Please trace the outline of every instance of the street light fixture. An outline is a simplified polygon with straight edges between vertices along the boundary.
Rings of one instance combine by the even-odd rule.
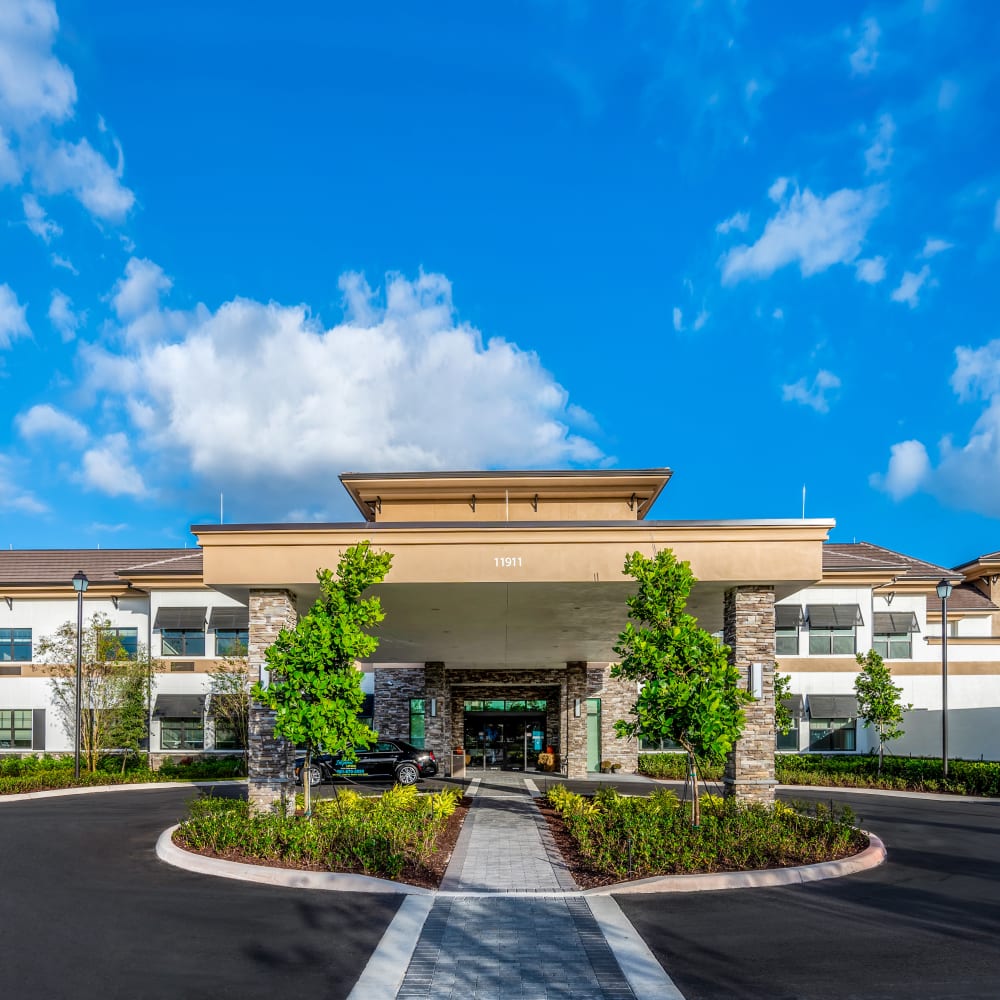
[[[83,618],[83,595],[86,591],[89,583],[88,578],[81,568],[72,578],[73,587],[77,595],[77,629],[75,707],[74,768],[74,776],[77,780],[80,776],[80,762],[82,719],[81,701],[82,681],[82,640]]]
[[[948,776],[948,688],[947,655],[948,630],[947,615],[947,603],[953,589],[951,583],[946,579],[941,579],[936,588],[936,592],[942,603],[942,744],[942,760],[943,776],[946,780]]]

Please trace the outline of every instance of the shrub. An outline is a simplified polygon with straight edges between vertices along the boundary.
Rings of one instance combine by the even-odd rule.
[[[949,777],[944,779],[941,761],[935,758],[885,757],[881,777],[877,772],[877,758],[872,755],[836,755],[832,756],[794,755],[779,755],[776,759],[777,779],[784,784],[821,785],[845,787],[869,787],[902,790],[947,792],[961,794],[996,797],[1000,796],[1000,762],[949,760]]]
[[[177,841],[192,850],[323,869],[358,872],[396,879],[408,865],[425,865],[434,849],[436,840],[461,799],[457,789],[422,795],[413,787],[395,787],[379,796],[363,796],[347,790],[317,804],[311,817],[252,812],[247,801],[204,797],[191,804],[190,815],[177,832]]]
[[[668,780],[685,780],[688,775],[688,764],[686,754],[682,753],[641,753],[638,760],[638,772],[649,777]],[[699,779],[717,781],[721,779],[723,772],[723,766],[702,762],[699,768]]]
[[[158,771],[159,778],[167,780],[224,780],[245,776],[243,756],[226,756],[201,758],[184,757],[177,759],[169,756],[163,760]]]
[[[601,789],[591,800],[567,791],[562,785],[550,789],[547,801],[561,816],[584,857],[600,872],[620,878],[640,878],[654,875],[758,869],[813,863],[852,854],[866,846],[866,838],[854,826],[854,815],[847,809],[838,812],[821,805],[795,808],[782,804],[772,807],[756,803],[739,803],[714,796],[702,797],[701,825],[692,828],[675,794],[664,789],[646,797],[621,796],[613,789]]]

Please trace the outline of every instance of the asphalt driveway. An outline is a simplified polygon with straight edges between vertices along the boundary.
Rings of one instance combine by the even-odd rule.
[[[280,889],[191,874],[160,863],[153,850],[158,834],[185,814],[185,803],[197,789],[160,789],[103,793],[0,804],[0,884],[5,916],[0,944],[0,980],[23,996],[85,1000],[183,998],[346,997],[397,908],[402,897]],[[616,898],[687,999],[767,997],[771,1000],[886,1000],[1000,997],[1000,803],[925,797],[915,799],[821,791],[784,796],[846,801],[887,844],[890,860],[879,869],[846,878],[787,888]]]

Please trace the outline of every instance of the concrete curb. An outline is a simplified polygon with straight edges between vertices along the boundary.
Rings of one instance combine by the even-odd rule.
[[[1000,798],[996,798],[941,792],[925,792],[844,786],[810,785],[778,785],[776,791],[814,792],[871,795],[881,795],[890,797],[940,801],[949,804],[960,802],[1000,803]]]
[[[246,779],[224,779],[226,780],[208,781],[155,782],[113,785],[99,785],[4,795],[0,795],[0,804],[64,796],[100,793],[146,790],[242,785],[246,785]]]
[[[177,824],[163,832],[157,840],[156,851],[158,858],[166,863],[195,873],[290,888],[348,892],[381,893],[413,895],[435,895],[433,890],[363,875],[308,871],[247,864],[206,857],[177,847],[172,840],[173,833],[179,828]]]
[[[171,841],[176,825],[161,833],[156,846],[157,856],[166,863],[195,873],[291,888],[301,888],[331,891],[474,897],[516,896],[520,898],[556,898],[570,896],[603,896],[625,894],[689,892],[747,888],[765,888],[798,884],[850,875],[876,867],[885,861],[887,854],[884,844],[877,836],[869,833],[870,847],[850,858],[804,866],[756,871],[687,875],[661,876],[586,890],[486,892],[482,891],[434,890],[362,875],[306,871],[246,864],[211,858],[182,849]]]

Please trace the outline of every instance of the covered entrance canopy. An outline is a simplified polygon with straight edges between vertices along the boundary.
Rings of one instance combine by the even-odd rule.
[[[741,611],[725,610],[726,594],[761,591],[768,597],[761,613],[752,611],[741,627],[764,628],[760,659],[773,661],[773,603],[816,582],[822,577],[822,547],[833,520],[651,521],[646,515],[671,476],[670,469],[541,472],[347,475],[341,477],[365,521],[349,524],[211,525],[193,528],[203,549],[204,583],[250,606],[250,664],[262,665],[264,650],[283,623],[308,610],[318,593],[316,570],[335,567],[344,549],[365,539],[394,556],[388,579],[377,588],[387,618],[379,628],[380,646],[374,658],[376,723],[405,738],[410,698],[441,700],[442,712],[428,721],[428,734],[443,750],[462,741],[463,721],[455,716],[459,686],[483,685],[482,697],[524,697],[509,690],[544,683],[558,689],[561,752],[579,758],[583,752],[572,734],[583,732],[587,721],[578,706],[608,687],[607,667],[618,635],[628,618],[625,600],[634,585],[622,572],[626,556],[636,550],[650,556],[667,547],[689,562],[698,581],[688,609],[713,633]],[[615,709],[619,718],[628,697],[619,691]],[[615,713],[605,710],[603,725],[612,726]]]

